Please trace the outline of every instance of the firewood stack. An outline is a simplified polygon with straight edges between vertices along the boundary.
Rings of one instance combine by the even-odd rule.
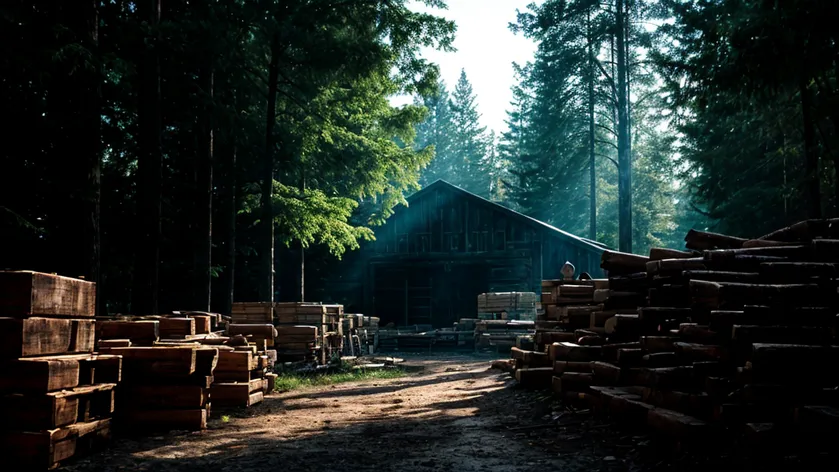
[[[95,326],[95,284],[81,280],[34,272],[0,272],[0,367],[0,453],[13,470],[46,470],[108,443],[111,436],[111,417],[114,411],[114,387],[120,378],[122,361],[119,356],[93,355]]]
[[[839,417],[839,375],[830,367],[839,357],[836,339],[839,273],[839,220],[811,220],[750,240],[691,230],[685,238],[687,251],[652,249],[649,258],[610,252],[604,253],[602,267],[608,271],[611,294],[604,305],[620,292],[641,293],[646,286],[646,300],[637,299],[635,310],[626,304],[612,305],[618,312],[606,322],[600,346],[566,342],[551,345],[547,354],[555,363],[554,389],[567,398],[589,398],[596,410],[649,427],[679,440],[706,439],[721,429],[744,434],[749,441],[781,437],[803,439],[814,444],[828,425],[836,425]],[[619,295],[628,301],[637,295]],[[645,273],[636,272],[644,264]]]

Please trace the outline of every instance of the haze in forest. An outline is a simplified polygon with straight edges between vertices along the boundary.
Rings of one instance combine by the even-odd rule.
[[[469,76],[476,94],[482,98],[479,104],[480,124],[499,133],[506,129],[506,111],[513,98],[512,87],[516,82],[513,62],[523,64],[532,59],[537,46],[534,41],[510,31],[509,24],[516,21],[516,10],[526,10],[529,4],[541,4],[544,0],[448,0],[446,9],[431,7],[413,0],[408,5],[412,10],[436,14],[453,21],[457,26],[457,34],[453,44],[457,51],[445,52],[428,47],[421,48],[421,56],[438,65],[442,80],[452,88],[458,81],[461,70],[465,70]],[[395,106],[410,103],[411,97],[402,95],[390,99]]]

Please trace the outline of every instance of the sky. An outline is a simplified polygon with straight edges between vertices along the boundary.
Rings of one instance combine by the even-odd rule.
[[[533,0],[447,0],[448,10],[430,8],[412,1],[408,6],[413,10],[433,13],[453,21],[458,25],[454,45],[456,52],[445,53],[426,47],[422,52],[423,57],[439,65],[442,77],[449,91],[453,90],[463,68],[477,96],[477,103],[482,125],[499,133],[507,129],[505,122],[506,112],[512,99],[511,87],[515,84],[512,63],[516,62],[522,64],[532,59],[537,46],[534,42],[510,31],[507,24],[516,20],[516,9],[524,10]],[[412,102],[411,97],[393,97],[394,106]],[[536,0],[537,5],[543,0]]]

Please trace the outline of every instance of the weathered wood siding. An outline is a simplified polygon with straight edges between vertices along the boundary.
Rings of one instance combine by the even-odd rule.
[[[442,183],[433,185],[410,199],[410,206],[398,208],[385,225],[376,229],[376,241],[364,244],[359,255],[348,268],[356,273],[355,284],[343,276],[343,286],[356,305],[352,308],[382,318],[382,323],[411,324],[431,324],[437,327],[449,326],[460,318],[476,316],[476,296],[482,292],[521,291],[539,292],[542,279],[560,277],[559,270],[566,261],[571,261],[579,272],[586,271],[596,277],[602,274],[599,266],[600,250],[575,241],[536,221]]]

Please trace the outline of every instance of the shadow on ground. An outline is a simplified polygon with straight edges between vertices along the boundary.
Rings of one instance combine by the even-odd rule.
[[[514,471],[564,471],[708,470],[721,464],[729,469],[735,465],[731,456],[716,454],[713,462],[695,460],[666,448],[642,433],[621,429],[584,411],[575,412],[558,406],[543,392],[522,391],[507,375],[486,369],[488,363],[472,361],[457,371],[440,371],[408,377],[338,388],[327,387],[267,397],[263,403],[251,409],[225,413],[230,419],[224,423],[216,412],[206,432],[174,433],[134,440],[118,439],[111,449],[64,467],[65,471],[82,472],[151,471],[155,472],[344,471]],[[741,470],[749,470],[751,463],[737,462]]]

